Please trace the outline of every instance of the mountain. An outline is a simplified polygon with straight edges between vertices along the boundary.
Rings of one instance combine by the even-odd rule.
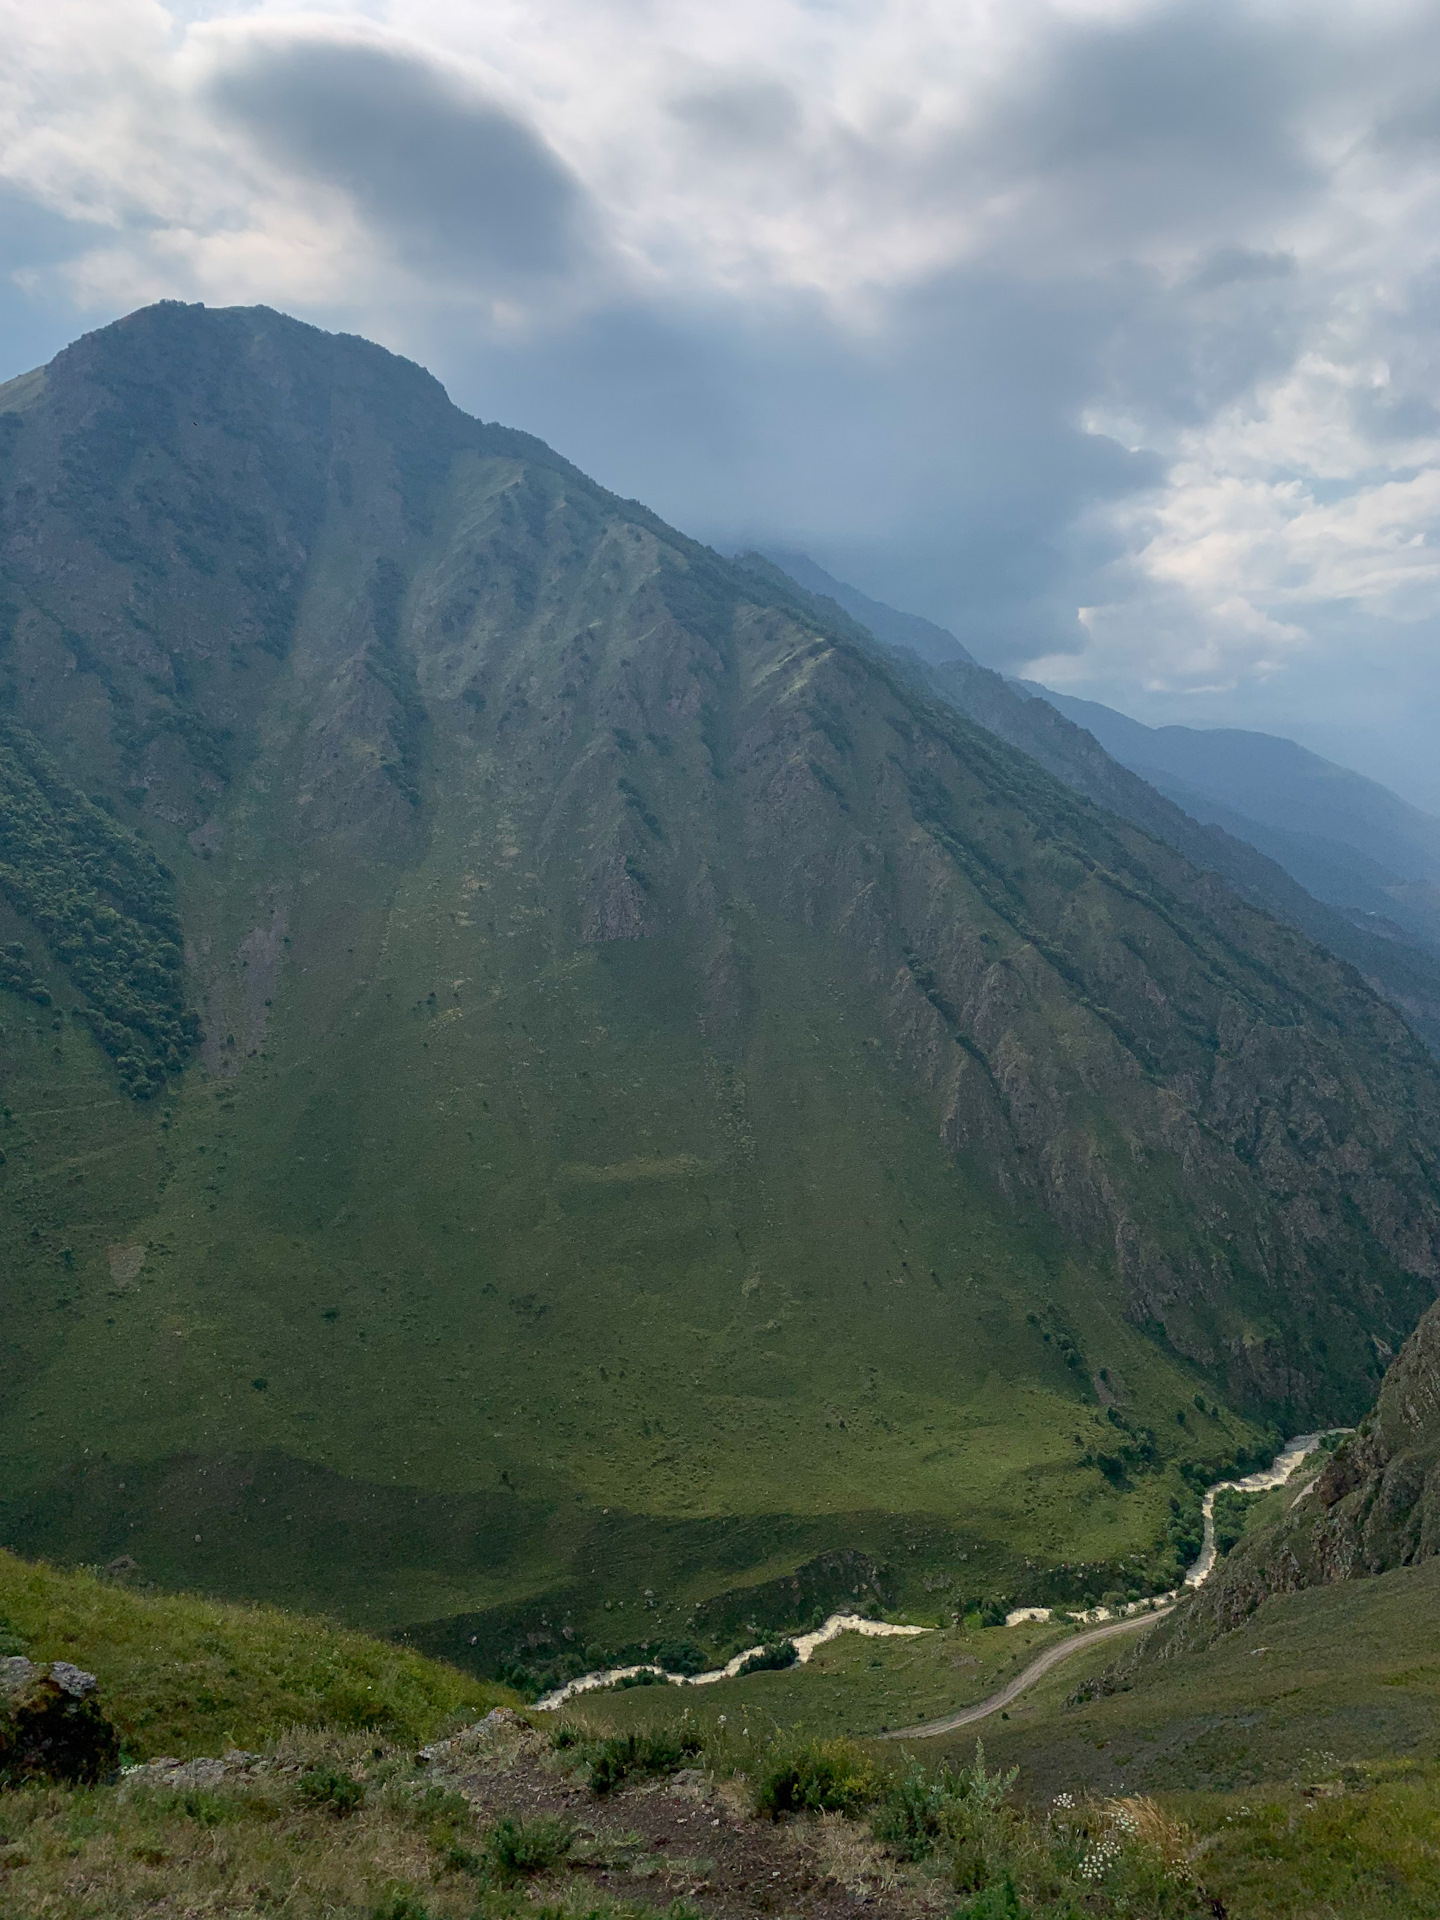
[[[152,1580],[317,1606],[481,1664],[521,1647],[559,1658],[869,1592],[1065,1590],[1170,1577],[1169,1502],[1181,1466],[1217,1465],[1284,1424],[1358,1414],[1440,1273],[1440,1081],[1421,1046],[1353,970],[947,704],[904,660],[782,578],[730,564],[597,486],[535,439],[460,414],[430,375],[376,347],[258,310],[164,304],[88,336],[0,393],[0,958],[0,1538],[21,1552],[137,1563]]]
[[[1202,822],[1218,825],[1275,860],[1311,894],[1357,918],[1440,952],[1440,822],[1377,783],[1283,738],[1238,729],[1151,728],[1099,704],[1023,682],[1026,689],[1093,734],[1106,751]]]
[[[761,555],[808,592],[834,604],[887,646],[907,650],[934,667],[955,662],[975,666],[973,658],[952,633],[918,615],[901,611],[873,599],[830,574],[802,553],[768,548]]]
[[[1079,712],[1094,705],[1051,695],[1034,684],[1009,680],[969,659],[923,652],[897,636],[884,639],[915,683],[1029,755],[1071,788],[1168,843],[1198,867],[1218,873],[1238,896],[1305,934],[1360,971],[1370,986],[1394,1005],[1433,1053],[1440,1054],[1440,954],[1419,945],[1389,918],[1335,905],[1307,890],[1285,851],[1263,852],[1260,844],[1277,845],[1276,836],[1263,834],[1254,823],[1191,795],[1161,775],[1133,770],[1125,753],[1108,749],[1151,731],[1097,706],[1092,711],[1117,723],[1103,742]],[[859,636],[861,604],[894,615],[848,587],[844,612],[835,593],[815,588],[812,610],[836,618],[850,612]],[[841,586],[800,556],[790,556],[793,584],[817,576],[830,587]],[[748,555],[742,563],[775,576],[780,564],[762,555]],[[1424,826],[1427,818],[1377,787],[1382,798]],[[868,630],[874,637],[903,633],[883,620]],[[1344,857],[1352,871],[1364,866],[1367,857],[1352,849]],[[1343,775],[1361,789],[1374,786],[1359,776]],[[1425,883],[1410,886],[1412,900],[1421,900]],[[1378,801],[1378,814],[1392,817]]]

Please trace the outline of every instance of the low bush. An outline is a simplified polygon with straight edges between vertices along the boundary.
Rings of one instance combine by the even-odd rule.
[[[620,1691],[638,1687],[663,1686],[673,1684],[668,1674],[651,1667],[645,1667],[634,1673],[625,1675],[615,1683],[615,1690]]]
[[[766,1751],[752,1773],[752,1797],[756,1813],[773,1818],[804,1812],[838,1812],[855,1815],[874,1799],[879,1785],[873,1768],[855,1746],[843,1739],[792,1741],[781,1738]]]
[[[374,1920],[430,1920],[428,1910],[410,1891],[399,1891],[386,1898],[374,1910]]]
[[[612,1791],[630,1777],[659,1777],[676,1772],[699,1757],[704,1748],[700,1734],[682,1725],[679,1729],[662,1729],[652,1732],[631,1731],[601,1740],[589,1749],[590,1773],[589,1783],[592,1791],[602,1794]]]
[[[1032,1909],[1020,1903],[1012,1877],[1007,1873],[999,1880],[993,1882],[954,1912],[953,1920],[1031,1920]]]
[[[701,1648],[690,1640],[665,1640],[653,1649],[653,1658],[666,1672],[690,1677],[705,1671],[710,1664]]]
[[[917,1761],[884,1791],[871,1822],[874,1836],[900,1858],[913,1861],[929,1857],[946,1844],[966,1847],[970,1853],[984,1852],[982,1828],[1005,1803],[1019,1772],[995,1773],[986,1769],[983,1745],[977,1742],[975,1761],[970,1767],[956,1770],[944,1765],[932,1771]]]
[[[1242,1490],[1237,1488],[1220,1488],[1216,1493],[1213,1509],[1213,1516],[1217,1553],[1222,1557],[1228,1555],[1244,1535],[1250,1510],[1265,1497],[1263,1492]]]
[[[903,1861],[918,1861],[933,1854],[944,1833],[944,1815],[954,1796],[953,1775],[944,1766],[933,1775],[917,1762],[887,1790],[876,1809],[871,1826],[875,1838]]]
[[[306,1771],[300,1779],[297,1790],[300,1798],[307,1804],[326,1807],[339,1817],[345,1817],[357,1811],[364,1802],[365,1786],[352,1776],[329,1767],[318,1767]]]
[[[510,1879],[542,1873],[555,1867],[568,1857],[574,1842],[574,1831],[570,1824],[557,1816],[544,1815],[528,1819],[500,1818],[490,1830],[485,1839],[485,1858],[500,1877]]]

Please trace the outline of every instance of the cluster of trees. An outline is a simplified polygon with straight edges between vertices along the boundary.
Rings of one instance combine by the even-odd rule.
[[[39,931],[84,998],[82,1015],[116,1066],[123,1087],[134,1098],[146,1098],[163,1088],[167,1075],[180,1070],[200,1039],[199,1017],[185,1006],[182,934],[174,903],[173,878],[148,847],[72,786],[30,737],[14,726],[0,727],[0,893]]]
[[[1136,1472],[1158,1472],[1164,1464],[1158,1449],[1153,1429],[1139,1425],[1112,1406],[1105,1411],[1108,1422],[1117,1431],[1117,1443],[1112,1449],[1090,1448],[1082,1455],[1081,1466],[1096,1466],[1115,1486],[1129,1485],[1131,1475]]]
[[[0,949],[0,986],[32,1000],[37,1005],[48,1008],[52,1003],[52,996],[40,981],[22,943],[12,942]]]

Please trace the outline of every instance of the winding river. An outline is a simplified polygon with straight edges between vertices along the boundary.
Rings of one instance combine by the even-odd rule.
[[[890,1739],[927,1737],[954,1731],[1001,1710],[1055,1666],[1101,1640],[1139,1630],[1168,1613],[1185,1594],[1203,1584],[1212,1575],[1218,1558],[1213,1514],[1215,1497],[1221,1490],[1264,1491],[1286,1484],[1321,1443],[1322,1433],[1310,1433],[1292,1438],[1269,1467],[1238,1479],[1217,1482],[1206,1491],[1202,1505],[1204,1529],[1201,1553],[1188,1571],[1182,1587],[1118,1611],[1097,1608],[1077,1617],[1090,1629],[1048,1648],[1003,1687],[982,1701],[944,1717],[880,1735]],[[552,1711],[581,1694],[649,1673],[677,1685],[702,1686],[737,1676],[746,1661],[763,1650],[757,1646],[734,1656],[724,1667],[693,1676],[675,1675],[652,1663],[590,1672],[552,1691],[534,1703],[534,1711]],[[812,1632],[792,1636],[799,1664],[807,1664],[816,1649],[848,1631],[872,1637],[914,1637],[935,1629],[875,1621],[853,1613],[836,1613]],[[1011,1611],[1005,1624],[1050,1620],[1051,1609],[1027,1608]]]

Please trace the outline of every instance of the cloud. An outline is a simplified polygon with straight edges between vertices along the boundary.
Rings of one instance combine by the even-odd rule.
[[[269,160],[286,171],[302,194],[307,179],[344,191],[370,233],[416,271],[441,278],[504,283],[574,272],[589,244],[588,212],[582,187],[531,124],[413,49],[380,41],[315,32],[253,32],[221,38],[206,92],[223,115],[243,128]]]
[[[543,433],[604,480],[708,538],[796,546],[873,593],[951,624],[980,655],[1169,717],[1344,716],[1386,679],[1420,712],[1440,694],[1431,610],[1440,586],[1440,355],[1430,318],[1440,284],[1440,23],[1419,0],[1029,0],[851,0],[842,8],[795,0],[494,0],[332,0],[310,14],[244,0],[72,0],[62,9],[0,0],[8,57],[0,81],[0,211],[17,237],[0,309],[26,353],[157,294],[273,304],[371,336],[432,364],[463,404]]]

